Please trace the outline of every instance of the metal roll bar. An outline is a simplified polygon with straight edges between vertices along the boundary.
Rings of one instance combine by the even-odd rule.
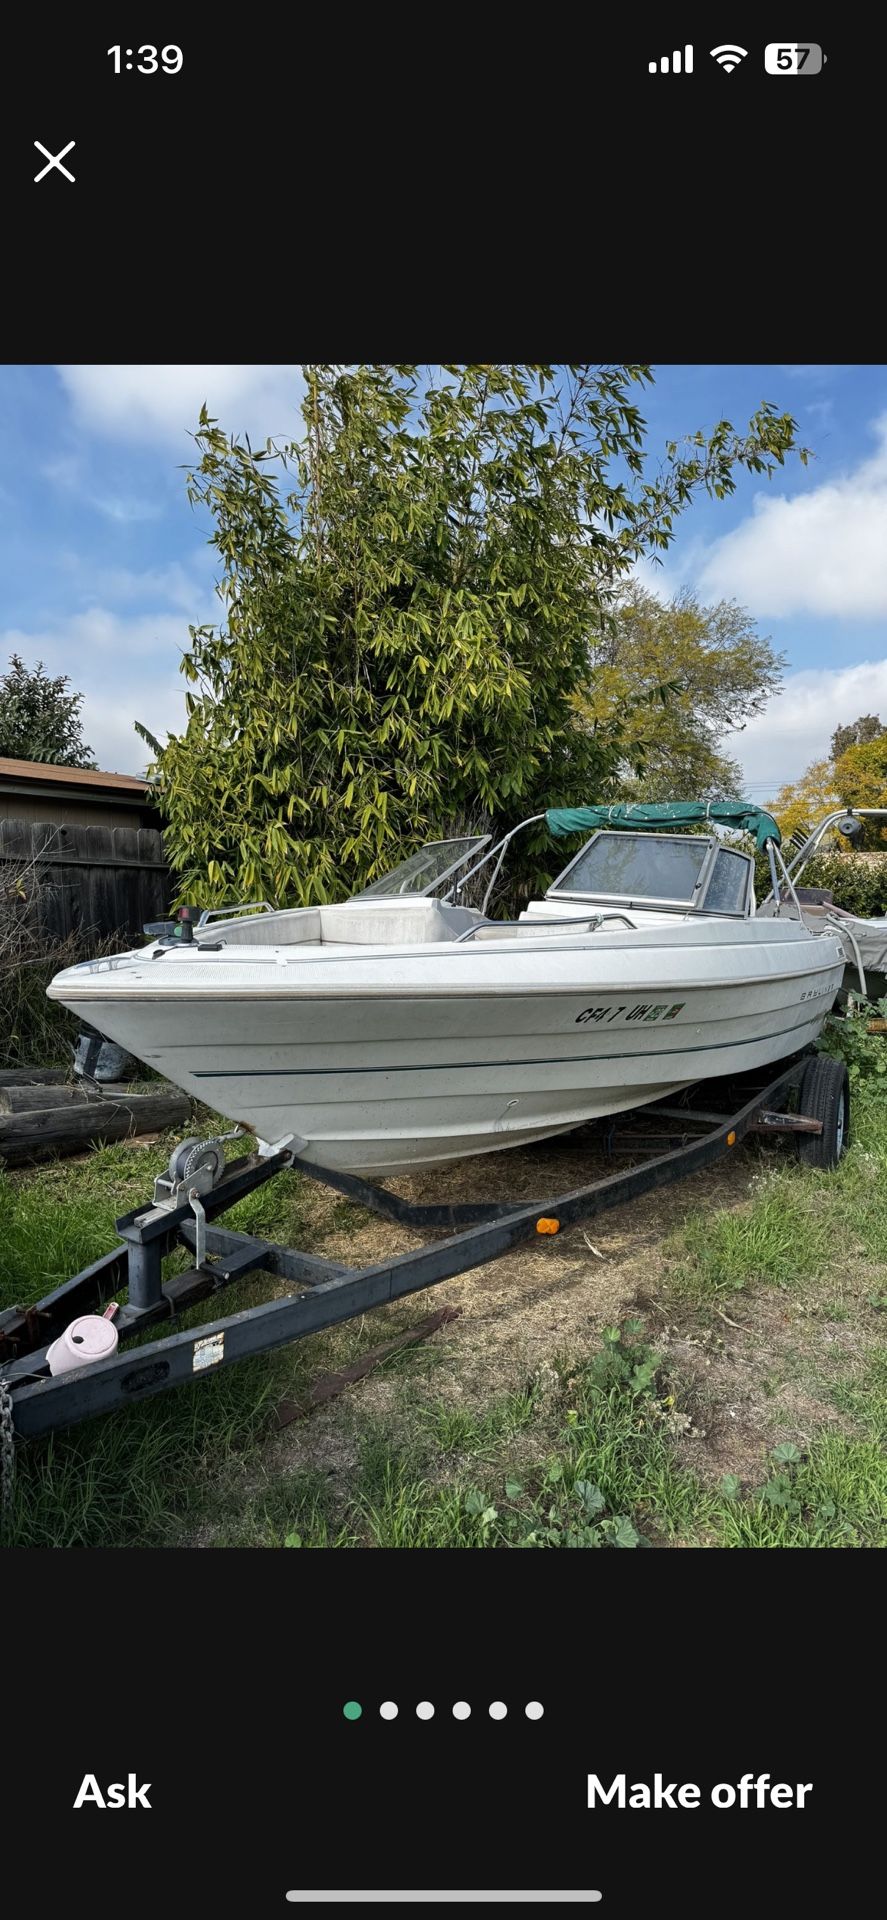
[[[799,913],[803,918],[802,912],[792,880],[801,873],[820,845],[827,831],[842,821],[869,818],[887,819],[887,808],[843,807],[830,814],[813,829],[787,866],[780,853],[779,861],[791,894]],[[768,840],[767,847],[771,876],[771,891],[761,904],[764,908],[772,898],[778,914],[780,889],[771,850],[774,844]]]
[[[616,910],[591,913],[587,916],[543,917],[534,920],[527,918],[509,921],[490,921],[482,924],[477,923],[458,936],[455,944],[463,944],[480,934],[506,928],[518,928],[523,931],[568,926],[578,929],[585,927],[595,929],[606,921],[618,920],[633,930],[637,930],[637,923],[631,920],[629,916]]]
[[[278,909],[264,900],[254,902],[237,904],[220,908],[203,910],[200,915],[197,924],[198,928],[206,924],[213,918],[229,918],[239,913],[256,913],[260,912],[275,913]]]
[[[812,856],[827,831],[843,819],[874,818],[887,819],[887,808],[844,807],[829,815],[814,828],[790,863],[789,872],[793,875],[801,870]]]
[[[481,912],[486,913],[487,906],[500,871],[509,842],[527,827],[547,817],[542,812],[520,823],[484,853],[480,860],[456,881],[442,898],[444,903],[450,901],[452,896],[458,895],[470,879],[486,865],[495,855],[499,856],[484,896]]]
[[[799,920],[803,920],[802,909],[793,882],[790,870],[786,864],[780,848],[771,837],[765,841],[771,878],[771,892],[767,897],[767,901],[772,897],[774,901],[774,917],[779,917],[781,905],[781,890],[777,870],[777,860],[797,912]]]

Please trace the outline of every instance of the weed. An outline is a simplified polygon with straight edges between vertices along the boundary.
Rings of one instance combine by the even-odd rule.
[[[770,1455],[777,1470],[745,1503],[732,1498],[722,1500],[714,1518],[720,1544],[729,1547],[859,1547],[884,1545],[887,1510],[887,1459],[875,1444],[824,1432],[812,1444],[805,1455],[793,1443],[783,1443]]]
[[[769,1171],[756,1182],[751,1202],[733,1212],[722,1212],[713,1217],[710,1210],[698,1210],[687,1219],[681,1235],[684,1257],[673,1272],[672,1283],[676,1295],[697,1305],[744,1289],[753,1284],[775,1284],[785,1288],[819,1271],[829,1255],[831,1245],[828,1227],[816,1208],[816,1179],[793,1169]]]
[[[870,1353],[861,1375],[856,1379],[840,1381],[831,1387],[830,1396],[834,1405],[841,1411],[850,1415],[860,1428],[882,1444],[887,1443],[887,1349],[880,1347]]]
[[[841,1017],[832,1016],[827,1023],[820,1044],[820,1050],[844,1061],[847,1066],[851,1087],[855,1091],[866,1082],[875,1081],[887,1074],[887,1047],[884,1034],[870,1034],[867,1029],[871,1018],[883,1019],[887,1014],[887,998],[873,1002],[855,1001],[853,1011]]]
[[[431,1429],[437,1447],[442,1454],[471,1454],[476,1457],[491,1456],[502,1441],[525,1429],[533,1420],[539,1400],[538,1384],[531,1379],[522,1390],[502,1396],[481,1414],[443,1402],[424,1411],[424,1421]]]

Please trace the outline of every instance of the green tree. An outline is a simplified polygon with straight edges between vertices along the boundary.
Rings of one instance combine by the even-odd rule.
[[[83,695],[71,692],[68,676],[49,677],[41,660],[31,670],[18,655],[12,653],[6,673],[0,677],[0,756],[84,768],[96,766],[90,749],[83,740],[80,712]]]
[[[835,781],[841,796],[841,803],[850,807],[887,807],[887,731],[870,738],[849,747],[835,762]],[[865,843],[871,848],[884,848],[887,844],[887,829],[879,827],[875,821],[865,822]]]
[[[786,783],[768,805],[778,822],[784,838],[788,840],[795,834],[807,834],[818,822],[839,809],[844,802],[837,783],[835,766],[831,760],[823,759],[811,763],[796,782]]]
[[[845,750],[835,762],[835,779],[843,803],[849,806],[887,806],[887,732],[861,741]]]
[[[885,733],[885,729],[879,717],[872,715],[863,715],[847,726],[838,727],[832,737],[831,746],[831,759],[836,762],[852,747],[869,743]]]
[[[707,608],[688,590],[666,604],[634,582],[620,596],[613,615],[593,638],[591,653],[592,676],[584,708],[594,726],[608,726],[612,714],[638,695],[664,688],[663,703],[654,711],[649,702],[636,706],[624,729],[631,748],[642,756],[642,772],[621,782],[625,797],[655,801],[687,798],[716,799],[742,795],[742,771],[722,745],[761,710],[780,684],[785,656],[775,654],[768,639],[758,635],[750,615],[735,603],[721,602]]]
[[[202,411],[188,496],[213,516],[223,623],[192,629],[182,666],[190,684],[186,731],[153,746],[170,856],[188,894],[218,900],[262,894],[296,903],[346,893],[380,873],[421,838],[471,824],[498,829],[545,806],[607,796],[626,760],[640,762],[630,735],[635,703],[590,727],[578,691],[587,684],[589,635],[638,558],[668,548],[678,515],[701,490],[720,498],[733,490],[737,469],[769,474],[797,446],[795,422],[764,403],[742,434],[724,420],[711,433],[666,446],[664,464],[651,474],[637,393],[652,376],[644,366],[471,366],[421,376],[414,366],[306,367],[305,435],[297,446],[254,453]],[[294,481],[284,498],[274,456]]]
[[[826,816],[842,807],[887,807],[887,730],[882,729],[879,733],[851,744],[835,759],[812,762],[796,783],[786,784],[770,804],[785,837],[808,831]],[[871,847],[887,847],[887,830],[870,821],[865,828],[866,843]],[[832,743],[854,734],[857,724],[837,728]],[[846,842],[835,832],[827,837],[832,844],[844,849]]]

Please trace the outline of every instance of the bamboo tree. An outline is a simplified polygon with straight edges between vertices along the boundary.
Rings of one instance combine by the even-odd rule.
[[[645,366],[447,366],[424,378],[416,366],[307,367],[304,439],[295,445],[255,452],[202,411],[188,496],[213,516],[224,619],[192,630],[182,666],[189,684],[186,730],[153,747],[170,855],[182,879],[182,895],[214,901],[263,895],[296,904],[347,894],[379,874],[423,838],[470,825],[498,830],[545,806],[606,798],[621,762],[636,762],[631,694],[607,721],[589,726],[580,695],[588,680],[590,632],[606,619],[614,591],[641,556],[668,548],[678,515],[700,491],[721,497],[733,490],[737,469],[769,474],[796,447],[795,422],[764,404],[742,435],[722,421],[711,435],[668,446],[662,467],[651,476],[637,396],[652,376]]]

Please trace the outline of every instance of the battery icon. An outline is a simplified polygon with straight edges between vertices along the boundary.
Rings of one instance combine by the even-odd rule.
[[[767,73],[779,75],[816,74],[821,72],[826,58],[820,46],[811,44],[785,43],[767,44],[765,51],[765,69]]]

